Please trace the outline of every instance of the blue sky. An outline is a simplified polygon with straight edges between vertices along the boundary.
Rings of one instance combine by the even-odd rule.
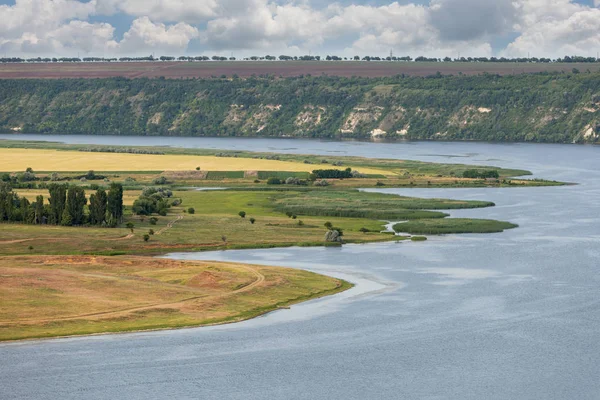
[[[334,2],[311,0],[190,0],[0,0],[0,51],[5,54],[24,56],[83,55],[110,56],[160,54],[218,54],[239,56],[273,54],[301,55],[310,51],[314,54],[361,55],[386,55],[392,49],[396,55],[457,56],[521,56],[556,57],[568,54],[595,55],[600,51],[600,0],[398,0],[394,2],[383,0],[341,0]]]

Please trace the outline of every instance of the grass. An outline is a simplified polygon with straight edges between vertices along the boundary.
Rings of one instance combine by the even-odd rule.
[[[400,232],[412,234],[453,234],[476,233],[498,233],[510,229],[517,228],[517,225],[507,222],[493,220],[477,219],[470,219],[449,218],[445,219],[436,219],[413,221],[397,224],[393,227],[396,232]]]
[[[290,212],[298,215],[370,218],[388,220],[408,220],[430,218],[444,218],[447,214],[427,210],[491,207],[495,203],[478,201],[462,201],[439,199],[420,199],[387,194],[347,191],[308,191],[300,194],[292,193],[284,196],[275,202],[277,211]]]
[[[0,293],[3,306],[0,310],[0,340],[8,340],[168,328],[214,324],[244,320],[295,303],[345,290],[351,286],[347,282],[305,271],[291,269],[215,262],[187,262],[139,257],[40,256],[21,256],[17,257],[0,257]]]

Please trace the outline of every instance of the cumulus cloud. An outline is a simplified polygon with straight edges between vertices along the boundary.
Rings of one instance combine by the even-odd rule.
[[[193,40],[195,51],[227,53],[234,50],[244,54],[260,51],[276,54],[281,51],[299,55],[313,49],[313,53],[347,55],[359,54],[384,55],[392,48],[396,54],[438,56],[455,56],[459,51],[466,56],[488,56],[494,54],[520,56],[530,53],[539,56],[557,56],[567,54],[595,54],[600,48],[599,38],[600,0],[594,0],[595,6],[578,3],[573,0],[432,0],[428,3],[406,1],[375,5],[365,0],[346,1],[323,6],[320,2],[300,0],[16,0],[15,4],[0,6],[0,48],[16,55],[67,52],[101,53],[105,55],[163,53],[184,54]],[[132,21],[130,26],[116,28],[111,23],[114,15],[128,15]],[[511,43],[505,42],[501,50],[496,47],[504,37],[517,37]],[[115,37],[116,32],[126,32],[120,37]]]
[[[184,52],[190,41],[199,36],[198,29],[182,22],[174,25],[168,26],[161,23],[154,23],[147,17],[142,17],[133,21],[131,28],[124,35],[122,41],[118,43],[118,50],[122,53],[127,53],[138,54],[141,52],[161,51],[166,52]]]
[[[504,53],[510,56],[522,56],[528,53],[556,57],[567,55],[595,55],[595,52],[600,50],[600,9],[594,8],[582,8],[565,17],[557,18],[545,18],[525,28],[520,36],[508,45]]]

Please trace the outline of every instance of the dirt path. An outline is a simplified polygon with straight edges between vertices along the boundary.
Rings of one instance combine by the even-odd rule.
[[[21,243],[29,241],[31,241],[36,240],[33,238],[30,238],[26,239],[10,240],[4,241],[0,241],[0,245],[5,244],[14,244]]]
[[[57,318],[41,319],[29,319],[13,320],[9,322],[9,324],[18,323],[48,323],[58,321],[66,321],[80,319],[90,317],[116,317],[127,313],[147,310],[155,308],[175,307],[194,300],[205,298],[205,299],[214,298],[221,298],[249,291],[261,285],[265,280],[265,276],[256,269],[250,266],[239,265],[240,268],[244,269],[252,274],[256,277],[255,281],[239,289],[230,292],[212,296],[200,295],[187,298],[174,302],[152,304],[116,310],[98,312]]]
[[[170,222],[163,228],[154,234],[156,235],[160,235],[166,231],[172,228],[175,223],[183,219],[185,217],[183,216],[178,216],[176,219]]]

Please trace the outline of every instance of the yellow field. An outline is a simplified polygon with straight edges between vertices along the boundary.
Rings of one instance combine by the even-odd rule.
[[[275,171],[310,172],[316,168],[314,165],[294,162],[258,159],[184,155],[153,155],[118,153],[102,153],[32,149],[16,149],[0,148],[0,171],[10,172],[23,171],[30,166],[35,171],[49,171],[64,172],[93,170],[98,171],[176,171],[195,170],[198,166],[204,171]],[[361,173],[374,174],[388,173],[378,169],[360,168]],[[327,168],[337,168],[328,166]],[[342,169],[347,167],[337,167]]]

